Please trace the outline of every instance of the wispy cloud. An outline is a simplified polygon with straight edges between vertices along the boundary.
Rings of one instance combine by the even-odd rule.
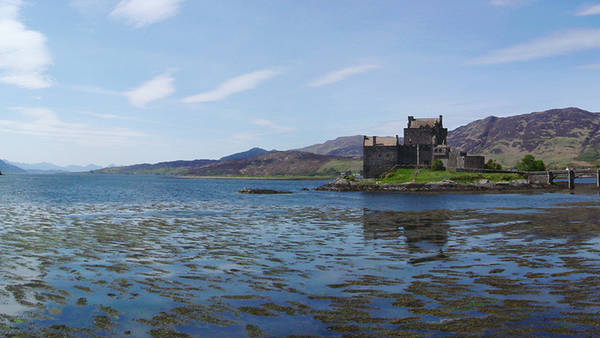
[[[490,4],[493,6],[500,7],[515,7],[523,4],[529,0],[490,0]]]
[[[123,20],[128,24],[136,28],[140,28],[146,26],[165,20],[178,14],[181,4],[184,0],[121,0],[110,14],[110,17],[116,19]]]
[[[19,120],[0,120],[0,132],[19,134],[50,137],[54,139],[67,139],[74,142],[86,144],[99,145],[113,145],[122,144],[133,138],[137,138],[146,136],[145,134],[128,129],[122,128],[115,128],[103,129],[79,123],[71,123],[62,121],[54,111],[44,108],[17,107],[16,109],[27,119],[25,121]]]
[[[129,100],[131,104],[137,107],[145,107],[148,103],[170,96],[175,90],[175,86],[173,85],[174,79],[170,74],[164,74],[158,76],[151,80],[143,83],[143,84],[136,88],[126,92],[124,94]]]
[[[337,70],[324,75],[311,81],[308,85],[314,87],[318,87],[342,81],[346,79],[351,76],[367,72],[374,69],[379,68],[379,65],[368,64],[366,65],[361,65],[349,67]]]
[[[51,63],[51,57],[46,44],[46,38],[41,32],[30,30],[20,21],[19,15],[20,9],[23,3],[21,0],[6,0],[0,2],[0,53],[0,82],[2,82],[30,89],[37,89],[51,86],[51,82],[46,74],[47,69]]]
[[[591,5],[581,8],[578,12],[577,10],[576,15],[581,16],[597,15],[600,14],[600,4],[595,4],[597,5]]]
[[[245,74],[228,80],[219,85],[218,87],[213,90],[187,97],[182,100],[185,103],[209,102],[222,100],[234,94],[252,89],[256,87],[261,83],[278,75],[280,71],[269,69],[264,69]]]
[[[275,123],[269,120],[263,119],[257,119],[252,121],[253,124],[261,127],[265,127],[271,130],[272,131],[280,133],[291,131],[295,129],[296,128],[285,126],[283,126]]]
[[[552,35],[514,46],[494,51],[482,57],[473,60],[472,63],[480,65],[505,63],[532,60],[571,53],[586,50],[600,48],[600,30],[596,29],[591,29],[587,30],[575,30]]]
[[[80,113],[83,115],[89,116],[101,119],[116,120],[135,120],[134,118],[126,116],[122,116],[114,114],[106,114],[91,112],[88,111]]]

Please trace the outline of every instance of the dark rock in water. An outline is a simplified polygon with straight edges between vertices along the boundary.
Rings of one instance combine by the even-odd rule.
[[[311,189],[306,188],[302,188],[301,191],[308,191]]]
[[[243,189],[239,191],[239,193],[250,194],[290,194],[293,192],[285,191],[280,191],[268,189],[257,189],[243,188]]]

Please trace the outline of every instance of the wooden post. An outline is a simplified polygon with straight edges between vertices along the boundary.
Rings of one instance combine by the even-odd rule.
[[[574,188],[574,183],[575,185],[574,179],[575,181],[575,175],[574,170],[573,170],[569,168],[568,171],[568,186],[570,190],[573,190]]]
[[[553,183],[554,175],[551,171],[547,171],[547,183],[548,185],[552,185]]]
[[[597,170],[596,174],[597,182],[597,188],[600,188],[600,167],[598,167]]]

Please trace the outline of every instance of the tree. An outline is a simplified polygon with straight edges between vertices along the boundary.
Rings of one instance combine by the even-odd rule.
[[[494,170],[501,170],[503,169],[501,164],[492,159],[490,159],[485,165],[485,169]]]
[[[431,168],[432,170],[441,171],[445,170],[445,168],[443,162],[439,159],[437,159],[433,161]]]
[[[542,171],[546,170],[544,162],[541,160],[536,160],[534,156],[530,154],[529,154],[527,155],[526,155],[517,163],[516,168],[521,171]]]

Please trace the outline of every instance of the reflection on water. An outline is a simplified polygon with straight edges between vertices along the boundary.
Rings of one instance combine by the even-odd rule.
[[[451,210],[433,210],[421,207],[443,197],[414,196],[414,210],[373,209],[376,205],[409,204],[411,195],[376,195],[375,202],[367,195],[300,193],[296,196],[260,197],[236,196],[233,187],[230,195],[209,190],[216,200],[194,199],[189,191],[183,200],[134,199],[130,202],[90,201],[88,197],[68,197],[78,202],[16,201],[0,205],[0,328],[1,334],[148,336],[228,336],[341,335],[358,333],[374,335],[600,335],[598,316],[600,309],[600,221],[597,197],[565,196],[566,204],[554,207],[535,194],[526,204],[520,195],[496,196],[496,209],[491,208],[493,197],[448,197],[459,206],[472,206],[480,198],[487,207],[481,210],[464,207]],[[322,196],[326,200],[339,196],[347,206],[315,200]],[[156,187],[145,187],[154,193]]]
[[[446,211],[431,211],[427,213],[417,213],[386,211],[380,211],[365,209],[363,211],[363,223],[365,238],[372,239],[402,240],[406,242],[408,249],[410,253],[431,252],[436,253],[443,250],[444,246],[448,240],[448,232],[449,226],[448,221],[450,212]]]

